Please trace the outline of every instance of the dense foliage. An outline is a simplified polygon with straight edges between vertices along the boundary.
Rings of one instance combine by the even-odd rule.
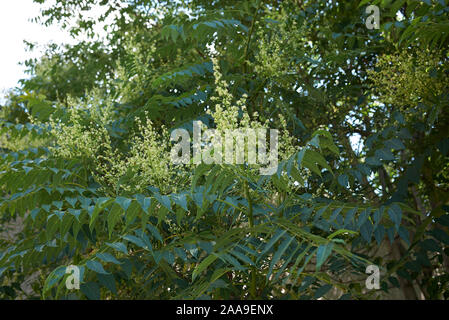
[[[0,292],[1,298],[92,299],[315,299],[369,299],[373,298],[444,299],[449,297],[449,26],[447,1],[379,0],[368,1],[186,0],[181,1],[143,0],[115,1],[83,0],[34,1],[42,4],[41,24],[61,23],[80,42],[72,46],[49,46],[40,59],[26,62],[31,76],[10,94],[8,103],[1,108],[0,207]],[[170,132],[178,127],[192,131],[192,121],[201,120],[209,129],[266,128],[280,129],[279,167],[275,174],[263,177],[255,165],[195,164],[174,165],[170,160]],[[373,264],[381,268],[381,289],[365,289],[366,266]],[[81,290],[66,289],[66,268],[73,264],[81,269]],[[370,4],[380,6],[380,29],[367,29],[365,7]],[[87,14],[92,7],[102,8],[102,17],[92,18]],[[96,26],[105,22],[106,37],[98,37]],[[32,290],[24,290],[24,281],[32,282]]]

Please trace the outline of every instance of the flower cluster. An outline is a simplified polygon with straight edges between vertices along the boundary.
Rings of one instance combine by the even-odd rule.
[[[179,186],[177,178],[181,177],[185,171],[178,168],[175,170],[170,161],[170,154],[169,133],[164,127],[160,134],[154,129],[151,121],[147,118],[143,121],[136,117],[137,130],[128,143],[130,150],[126,155],[108,154],[102,157],[98,164],[97,169],[101,175],[97,175],[97,179],[108,185],[113,186],[116,191],[137,192],[144,190],[147,186],[153,186],[159,188],[162,192],[166,192],[176,190]]]
[[[271,26],[273,32],[269,33],[261,30],[258,35],[258,49],[255,62],[253,64],[255,71],[264,76],[282,83],[285,76],[292,73],[296,73],[297,64],[291,55],[293,51],[298,56],[303,57],[307,55],[305,48],[309,46],[307,39],[304,35],[305,34],[303,25],[299,22],[293,19],[284,19],[278,24]]]
[[[161,191],[168,190],[172,191],[179,187],[176,178],[185,175],[183,168],[172,168],[170,161],[170,141],[168,132],[164,127],[158,132],[154,128],[146,113],[144,121],[137,117],[135,121],[137,129],[125,143],[125,148],[116,143],[108,130],[114,120],[113,99],[102,99],[100,92],[95,92],[84,101],[70,99],[66,114],[62,120],[51,117],[49,123],[50,133],[54,140],[54,146],[50,147],[50,151],[56,157],[68,159],[73,158],[81,159],[97,182],[101,184],[104,190],[111,190],[115,193],[140,191],[149,186],[158,187]]]
[[[216,95],[210,98],[214,104],[214,110],[207,111],[214,120],[217,130],[222,133],[227,130],[244,129],[269,129],[273,119],[267,119],[262,122],[258,113],[254,112],[251,117],[246,108],[248,96],[245,94],[233,104],[234,99],[229,90],[229,84],[223,78],[217,60],[213,58],[214,69],[214,73],[216,88]],[[280,159],[284,160],[291,156],[296,151],[295,144],[295,138],[291,136],[287,128],[287,123],[282,114],[279,114],[278,124],[279,122],[279,141],[278,145]]]
[[[441,60],[439,54],[426,50],[405,50],[397,54],[387,54],[380,56],[377,62],[375,70],[368,71],[369,77],[380,95],[381,100],[398,106],[403,108],[414,107],[420,102],[436,97],[442,93],[444,88],[449,81],[441,81],[441,77],[436,76],[441,68]],[[446,80],[449,80],[446,75]]]
[[[69,99],[69,107],[66,109],[68,121],[57,120],[53,117],[50,117],[49,125],[50,127],[50,134],[55,138],[55,146],[50,147],[50,151],[57,157],[68,158],[72,158],[95,159],[104,147],[110,147],[110,138],[106,126],[112,120],[112,100],[103,101],[99,92],[95,92],[84,101],[80,100]]]

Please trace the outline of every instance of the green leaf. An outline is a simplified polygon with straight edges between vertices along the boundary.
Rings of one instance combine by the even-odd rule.
[[[108,214],[107,219],[109,233],[109,237],[111,237],[113,230],[115,226],[120,219],[121,215],[122,217],[123,210],[122,212],[122,207],[116,203],[114,203]]]
[[[376,150],[375,154],[378,159],[386,160],[387,161],[391,161],[395,160],[395,158],[392,152],[388,149],[379,149],[381,150]]]
[[[186,211],[188,211],[187,200],[186,195],[184,194],[179,194],[181,195],[176,195],[172,196],[173,201]]]
[[[333,286],[329,284],[327,284],[322,286],[316,290],[314,295],[314,299],[316,299],[320,298],[330,291],[330,288],[331,290]]]
[[[85,296],[90,300],[100,300],[100,289],[97,283],[93,282],[89,282],[81,284],[80,289]]]
[[[267,274],[267,281],[271,275],[272,272],[274,267],[279,261],[282,256],[288,248],[294,239],[294,237],[287,236],[281,244],[273,256],[273,257],[271,261],[269,270]]]
[[[434,229],[430,231],[430,233],[432,236],[441,242],[447,245],[449,245],[449,236],[446,232],[441,229],[437,228]]]
[[[360,232],[361,234],[363,239],[368,243],[372,242],[371,241],[371,240],[373,229],[372,223],[368,220],[366,220],[366,222],[361,225]]]
[[[316,270],[318,271],[329,256],[331,254],[334,244],[333,242],[329,242],[328,244],[324,245],[320,245],[318,248],[316,256],[317,257]]]
[[[162,195],[156,193],[154,196],[159,203],[161,204],[170,211],[172,211],[171,208],[171,202],[169,197],[164,195],[160,196]]]
[[[91,216],[90,219],[89,226],[91,230],[97,219],[101,211],[102,212],[106,206],[110,204],[113,200],[105,197],[106,198],[99,198],[96,203]]]
[[[71,208],[75,208],[76,206],[76,204],[78,200],[77,198],[65,198],[65,200],[73,207]]]
[[[401,223],[402,217],[402,211],[400,207],[396,204],[392,204],[388,210],[388,213],[390,218],[395,225],[396,226],[396,230],[398,230]]]
[[[157,228],[150,224],[147,224],[147,228],[151,233],[154,237],[162,243],[163,241],[163,239],[159,232]]]
[[[38,214],[39,214],[41,210],[40,208],[37,208],[33,209],[30,213],[30,214],[33,220],[35,220]]]
[[[64,266],[60,266],[51,272],[46,279],[45,283],[44,284],[43,292],[47,292],[49,290],[64,276],[66,271],[66,267]]]
[[[108,253],[97,253],[96,256],[101,260],[108,263],[113,263],[118,265],[121,264],[115,257]]]
[[[69,208],[68,211],[71,215],[73,215],[78,222],[79,222],[79,218],[82,212],[82,210],[73,209]]]
[[[114,294],[117,294],[117,290],[114,276],[111,274],[107,275],[103,274],[97,274],[97,277],[101,285],[102,285],[108,289]]]
[[[347,228],[353,221],[355,214],[358,210],[358,208],[352,208],[346,212],[344,223],[345,228]]]
[[[132,201],[133,200],[128,198],[122,197],[117,197],[115,200],[116,203],[119,204],[122,209],[126,212],[126,211],[130,205]]]
[[[253,266],[255,265],[253,261],[248,257],[244,254],[239,252],[240,251],[234,250],[230,252],[230,253],[243,262],[249,265]]]
[[[396,138],[392,138],[394,139],[386,140],[384,144],[386,148],[390,149],[399,150],[403,150],[405,149],[405,145],[402,142],[402,141]]]
[[[98,262],[94,260],[88,260],[86,263],[86,267],[91,270],[97,273],[106,274],[110,274],[106,271],[105,271],[101,263]]]
[[[385,229],[383,225],[379,225],[374,231],[374,236],[378,244],[379,245],[380,245],[385,235]]]
[[[105,244],[110,247],[116,250],[125,254],[128,254],[128,251],[126,245],[120,242],[110,243],[106,242]]]
[[[127,211],[125,215],[126,222],[126,226],[128,226],[135,221],[135,220],[139,214],[141,206],[136,202],[132,202]]]
[[[440,217],[436,219],[436,222],[442,225],[442,226],[449,227],[449,215],[445,214],[446,215],[440,216]]]
[[[131,235],[126,235],[122,237],[122,238],[133,243],[138,246],[146,250],[151,251],[152,251],[152,248],[141,239],[135,236]]]
[[[341,234],[350,234],[355,235],[358,233],[356,232],[351,230],[345,229],[340,229],[334,232],[326,238],[330,240],[331,240],[335,237]]]
[[[218,258],[215,254],[210,254],[195,268],[192,274],[192,281],[196,281],[195,280],[200,273],[202,272]]]
[[[426,239],[421,242],[420,241],[420,246],[424,249],[431,252],[441,252],[441,248],[437,242],[435,240],[431,239]]]
[[[345,188],[347,188],[349,183],[349,179],[347,175],[345,174],[338,176],[338,183]]]
[[[151,198],[147,197],[144,196],[139,194],[140,195],[136,195],[136,199],[138,203],[139,203],[141,207],[144,211],[144,212],[148,214],[148,209],[150,208],[151,204]]]
[[[283,236],[287,233],[287,231],[278,229],[275,234],[270,240],[264,248],[260,255],[258,259],[259,259],[270,250],[277,241]]]

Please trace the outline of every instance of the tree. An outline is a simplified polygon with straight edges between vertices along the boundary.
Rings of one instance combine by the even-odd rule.
[[[42,23],[63,22],[75,38],[85,32],[93,38],[71,47],[50,48],[40,60],[27,62],[33,75],[3,109],[2,134],[9,139],[8,150],[3,150],[0,177],[3,197],[0,207],[3,226],[21,216],[24,226],[17,239],[3,240],[0,256],[1,294],[7,298],[23,294],[17,284],[38,270],[40,277],[33,287],[40,298],[123,298],[302,299],[335,298],[369,299],[373,298],[444,299],[448,297],[449,196],[448,171],[449,134],[448,119],[448,7],[444,1],[413,1],[375,2],[380,8],[380,29],[369,30],[365,25],[367,1],[200,1],[83,1],[61,0],[42,11]],[[174,164],[170,159],[172,130],[183,128],[191,132],[193,120],[215,129],[262,128],[279,129],[279,164],[275,175],[260,175],[258,164]],[[379,265],[381,272],[380,291],[365,288],[367,265]],[[80,271],[81,291],[66,288],[67,266],[77,266]],[[113,16],[104,45],[95,39],[94,24]],[[96,21],[82,14],[95,6],[102,6],[104,14]]]

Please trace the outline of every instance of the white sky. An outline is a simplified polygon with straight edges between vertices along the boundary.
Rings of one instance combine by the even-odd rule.
[[[39,51],[36,50],[32,53],[25,51],[26,47],[23,40],[40,45],[44,45],[51,42],[59,44],[66,43],[73,44],[77,41],[70,37],[69,33],[56,25],[48,27],[43,26],[37,23],[31,22],[31,19],[40,15],[41,5],[33,3],[33,0],[0,0],[0,105],[4,100],[5,91],[18,86],[18,80],[28,77],[24,72],[26,67],[18,64],[30,58],[36,58],[40,56]],[[104,10],[104,8],[96,7],[88,14],[91,16],[99,16]],[[101,24],[95,28],[96,33],[101,36],[105,35]]]

